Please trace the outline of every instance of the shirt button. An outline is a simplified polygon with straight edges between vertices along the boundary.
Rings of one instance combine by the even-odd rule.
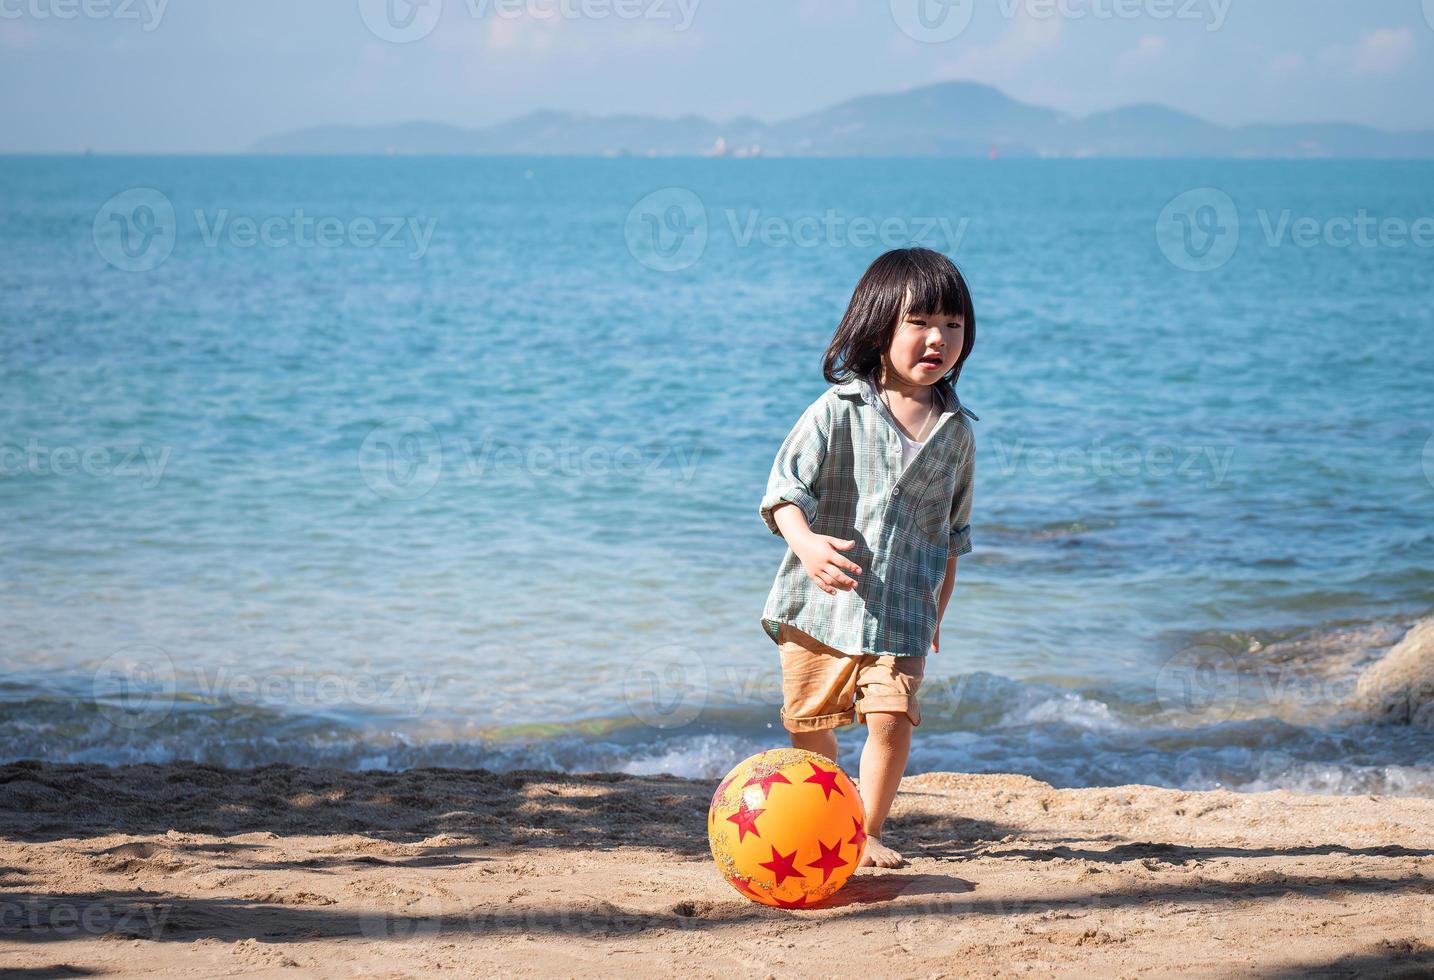
[[[892,495],[895,496],[899,496],[900,492],[900,488],[893,488]]]

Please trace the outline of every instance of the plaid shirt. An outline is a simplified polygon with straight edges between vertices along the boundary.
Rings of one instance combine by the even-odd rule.
[[[762,627],[775,642],[779,623],[785,622],[843,653],[908,656],[929,654],[935,636],[939,599],[949,555],[964,555],[971,550],[969,519],[973,487],[974,435],[969,419],[979,419],[957,399],[944,409],[927,440],[903,472],[896,424],[869,380],[858,378],[831,387],[805,410],[779,449],[758,511],[773,534],[780,534],[771,510],[784,500],[800,506],[812,531],[857,542],[842,553],[861,568],[855,589],[828,594],[817,587],[789,547],[780,565],[761,615]]]

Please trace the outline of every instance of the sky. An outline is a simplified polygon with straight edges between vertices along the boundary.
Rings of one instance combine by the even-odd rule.
[[[170,0],[0,0],[0,152],[241,153],[260,138],[307,126],[431,120],[465,126],[489,124],[537,109],[781,120],[858,96],[959,78],[993,84],[1015,98],[1081,115],[1134,103],[1159,103],[1222,123],[1352,121],[1389,129],[1434,129],[1434,0],[417,0]]]

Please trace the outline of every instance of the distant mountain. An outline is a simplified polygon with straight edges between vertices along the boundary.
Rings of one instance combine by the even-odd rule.
[[[383,126],[321,126],[283,134],[255,143],[252,152],[280,154],[635,155],[763,154],[785,156],[942,156],[1155,157],[1434,158],[1434,132],[1392,132],[1346,123],[1224,126],[1158,105],[1137,105],[1080,117],[1014,100],[992,87],[970,82],[946,82],[902,92],[857,97],[825,109],[770,124],[748,117],[721,123],[691,114],[673,119],[631,114],[606,116],[556,111],[537,111],[488,127],[466,128],[425,121]]]

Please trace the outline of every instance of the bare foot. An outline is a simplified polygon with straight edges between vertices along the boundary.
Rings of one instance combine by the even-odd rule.
[[[866,849],[865,854],[859,866],[875,866],[887,868],[900,867],[904,862],[902,855],[882,843],[878,837],[868,836],[866,843]]]

